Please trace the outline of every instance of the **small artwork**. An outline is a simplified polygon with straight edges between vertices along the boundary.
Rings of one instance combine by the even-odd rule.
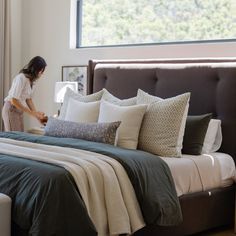
[[[62,81],[65,81],[78,82],[78,92],[83,95],[86,95],[87,93],[87,66],[62,66]]]

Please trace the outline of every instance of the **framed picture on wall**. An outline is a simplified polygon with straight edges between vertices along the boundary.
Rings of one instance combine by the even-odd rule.
[[[87,81],[88,71],[87,73],[88,67],[85,65],[81,65],[77,66],[62,66],[62,81],[67,81],[78,82],[78,92],[83,95],[86,95],[87,93]]]

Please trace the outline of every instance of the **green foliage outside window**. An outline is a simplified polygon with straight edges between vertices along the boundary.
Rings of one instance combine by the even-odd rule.
[[[158,43],[166,42],[187,41],[213,40],[226,39],[236,39],[236,0],[84,0],[82,10],[82,29],[81,46],[93,46],[135,44]]]

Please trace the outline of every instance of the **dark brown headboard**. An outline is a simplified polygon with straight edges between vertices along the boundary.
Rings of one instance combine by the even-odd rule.
[[[234,140],[236,132],[236,58],[230,59],[187,59],[180,60],[176,59],[164,60],[141,60],[103,61],[93,60],[89,61],[89,93],[95,92],[105,88],[119,98],[128,98],[136,95],[138,87],[153,95],[165,98],[177,95],[186,92],[191,92],[189,114],[194,115],[208,113],[213,113],[214,118],[222,119],[223,144],[220,151],[230,154],[236,161],[236,144]]]

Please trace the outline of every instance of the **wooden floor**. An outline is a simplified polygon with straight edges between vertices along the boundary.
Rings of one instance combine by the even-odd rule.
[[[228,228],[223,228],[210,231],[205,232],[203,233],[193,235],[195,236],[236,236],[236,234],[234,234],[234,229],[231,227],[226,227]]]

